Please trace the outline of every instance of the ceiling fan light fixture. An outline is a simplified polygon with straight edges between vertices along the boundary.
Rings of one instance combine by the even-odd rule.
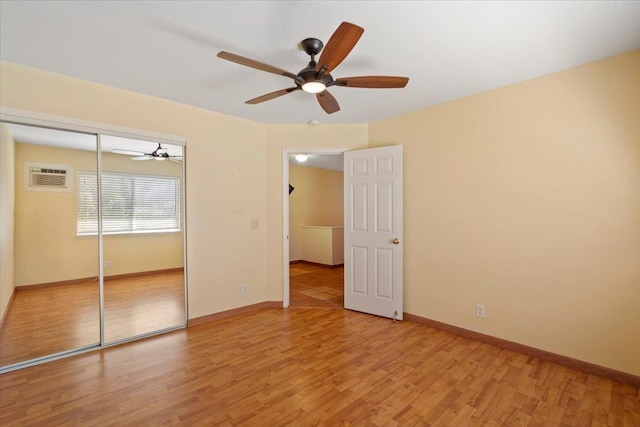
[[[296,161],[301,162],[305,162],[308,158],[308,156],[304,154],[299,154],[295,156]]]
[[[296,74],[249,58],[223,51],[216,54],[219,58],[252,68],[293,79],[295,86],[272,92],[249,100],[244,103],[253,105],[277,98],[299,90],[316,95],[316,99],[322,109],[328,114],[332,114],[341,110],[339,104],[333,95],[326,89],[332,86],[366,88],[401,88],[405,87],[409,79],[405,77],[391,76],[363,76],[334,79],[331,73],[350,53],[364,32],[362,27],[345,21],[341,23],[331,36],[326,47],[319,39],[313,38],[304,39],[298,46],[310,56],[309,64]],[[322,54],[316,62],[316,57],[322,50]]]
[[[305,82],[302,86],[302,90],[309,93],[319,93],[325,90],[326,89],[326,85],[322,82],[318,81],[307,81],[309,82]]]

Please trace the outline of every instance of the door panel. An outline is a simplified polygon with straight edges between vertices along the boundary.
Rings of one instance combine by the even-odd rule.
[[[393,214],[392,210],[393,192],[393,183],[385,182],[387,183],[375,183],[376,191],[376,232],[393,232]]]
[[[153,153],[158,147],[158,143],[129,139],[125,142],[106,136],[102,136],[103,145],[102,160],[102,207],[104,286],[104,339],[106,343],[112,343],[180,326],[185,324],[185,304],[183,235],[184,227],[182,209],[184,202],[181,183],[183,170],[181,162],[173,159],[182,158],[182,147],[163,143],[160,148],[173,157],[159,159],[144,153]],[[111,149],[115,144],[123,148]]]
[[[353,268],[350,270],[353,272],[352,281],[352,293],[362,295],[367,295],[368,257],[366,247],[352,247],[353,255]]]
[[[352,189],[353,194],[352,205],[352,229],[360,231],[367,231],[367,188],[366,184],[355,184]]]
[[[78,231],[76,194],[81,182],[78,171],[97,171],[97,135],[10,123],[0,123],[1,132],[0,145],[3,160],[0,172],[3,183],[3,191],[10,190],[8,197],[3,197],[0,216],[4,218],[2,238],[3,260],[1,281],[2,299],[0,316],[4,317],[0,330],[0,368],[93,346],[100,344],[98,239],[96,235],[81,236]],[[86,208],[98,211],[95,198]],[[93,191],[97,193],[94,182]]]
[[[376,296],[379,298],[391,300],[393,299],[393,251],[390,249],[380,248],[376,248]]]
[[[401,320],[403,311],[403,266],[402,179],[402,146],[392,146],[346,152],[344,156],[345,256],[345,308]]]

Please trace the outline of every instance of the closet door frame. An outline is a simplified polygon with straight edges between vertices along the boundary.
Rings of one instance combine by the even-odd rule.
[[[97,135],[97,172],[98,194],[101,194],[101,175],[102,171],[101,154],[101,136],[106,135],[182,146],[183,152],[181,191],[185,202],[181,209],[183,231],[184,301],[184,324],[147,333],[109,343],[105,343],[104,322],[104,280],[102,220],[101,197],[98,197],[99,210],[98,208],[99,279],[100,345],[82,348],[0,367],[0,374],[95,350],[168,332],[186,327],[188,318],[187,266],[186,223],[186,187],[185,183],[186,173],[186,138],[169,134],[159,133],[66,117],[4,107],[0,107],[0,121],[10,123],[36,126],[65,131],[72,131]]]

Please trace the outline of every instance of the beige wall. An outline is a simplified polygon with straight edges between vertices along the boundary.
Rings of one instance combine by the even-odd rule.
[[[422,316],[640,376],[640,51],[633,52],[369,125],[371,146],[398,144],[404,145],[405,311]],[[475,304],[485,304],[487,318],[481,319],[474,316]]]
[[[301,260],[301,226],[306,225],[331,226],[343,226],[343,173],[338,171],[289,164],[289,181],[295,188],[289,198],[289,214],[290,260]]]
[[[0,86],[2,106],[181,136],[187,139],[186,159],[187,167],[186,186],[189,317],[192,318],[267,300],[266,235],[266,164],[265,125],[176,103],[13,64],[2,62],[0,70]],[[251,230],[251,219],[258,219],[263,226],[257,230]],[[249,293],[241,294],[241,283],[249,283]]]
[[[74,170],[96,171],[96,151],[76,150],[17,143],[15,152],[16,158],[16,201],[15,256],[15,285],[21,286],[61,281],[97,276],[99,264],[97,238],[89,236],[76,236],[76,217],[77,195],[75,184],[73,192],[24,191],[24,166],[25,162],[64,164],[73,166]],[[183,265],[182,233],[163,233],[159,234],[137,234],[104,236],[104,259],[112,261],[112,267],[105,269],[105,276],[180,267]],[[181,165],[174,162],[132,162],[125,156],[103,152],[102,159],[104,171],[124,172],[171,176],[181,176]]]
[[[15,144],[9,129],[5,124],[0,124],[0,320],[4,315],[15,287],[14,274],[14,216],[15,194],[14,172],[15,164],[14,158]]]
[[[99,266],[97,238],[76,238],[76,192],[68,192],[24,191],[24,162],[72,165],[77,170],[96,170],[96,152],[64,149],[16,143],[15,156],[15,183],[16,187],[15,200],[15,285],[22,286],[97,276]]]
[[[301,125],[266,125],[267,161],[267,181],[268,203],[267,209],[268,229],[267,239],[268,243],[267,259],[268,269],[268,289],[267,300],[274,301],[282,301],[283,277],[283,185],[282,176],[283,148],[335,148],[354,149],[367,147],[368,125],[364,124],[353,125],[321,125],[317,126]]]

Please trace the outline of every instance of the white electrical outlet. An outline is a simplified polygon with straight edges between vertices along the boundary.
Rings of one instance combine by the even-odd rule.
[[[112,261],[110,260],[108,260],[104,262],[104,267],[107,268],[112,268]]]
[[[476,317],[484,318],[485,316],[485,306],[480,304],[477,304],[476,307]]]
[[[241,289],[243,294],[246,294],[248,291],[248,284],[242,284]]]

